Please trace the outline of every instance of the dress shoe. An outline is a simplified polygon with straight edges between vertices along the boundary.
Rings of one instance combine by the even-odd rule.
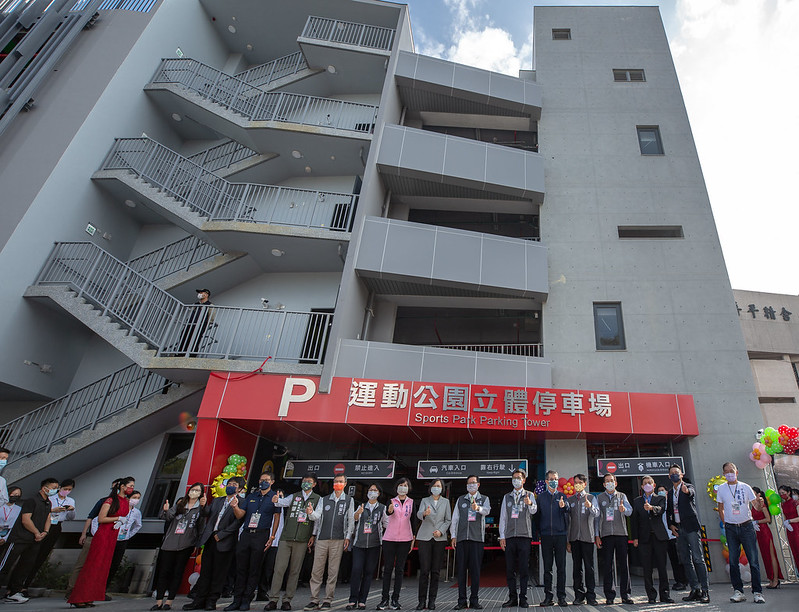
[[[583,596],[579,596],[574,599],[572,606],[573,605],[582,605],[586,602],[586,598]]]
[[[710,601],[709,595],[708,591],[702,589],[699,593],[699,597],[697,601],[699,601],[699,603],[709,603]]]
[[[612,598],[606,598],[605,604],[608,605],[613,605],[614,601],[614,599]]]
[[[548,598],[540,602],[539,606],[542,607],[553,606],[554,602],[552,598]]]
[[[419,601],[415,609],[418,610],[422,610],[426,609],[426,603],[422,601]]]
[[[474,603],[470,603],[470,609],[478,610],[482,610],[483,608],[483,606],[478,602],[472,602]]]
[[[428,610],[435,610],[436,608],[435,602],[431,602],[433,601],[427,603],[429,604],[427,606]]]
[[[283,601],[280,610],[284,612],[291,611],[292,607],[291,608],[291,603],[288,601]]]
[[[459,601],[455,607],[454,608],[455,610],[459,610],[466,609],[468,606],[467,602],[463,601]]]
[[[690,601],[698,601],[699,597],[700,597],[701,591],[698,589],[692,589],[687,596],[683,597],[682,600],[687,602]]]
[[[231,612],[235,610],[239,610],[239,606],[241,605],[241,601],[234,600],[233,602],[224,608],[224,612]]]
[[[628,605],[634,605],[635,603],[635,601],[629,597],[622,597],[622,603]]]
[[[273,611],[277,609],[277,603],[272,601],[270,601],[265,605],[264,610],[267,611]]]
[[[593,606],[598,606],[598,601],[594,598],[588,598],[587,600],[587,604]]]
[[[648,601],[649,604],[653,604],[657,603],[657,599],[655,598],[649,598]]]
[[[669,596],[664,596],[666,597],[661,597],[660,602],[663,603],[675,603],[675,600]]]
[[[204,610],[209,611],[216,610],[216,602],[209,602],[205,604]]]
[[[509,599],[509,600],[505,602],[500,607],[504,608],[518,607],[518,601],[515,599]]]
[[[528,608],[529,604],[528,605],[528,600],[525,598],[521,598],[519,601],[519,607],[522,608]]]
[[[182,605],[182,609],[185,610],[201,610],[205,607],[203,603],[200,603],[196,601]]]
[[[566,599],[561,598],[559,599],[558,600],[558,606],[567,606],[569,605]]]
[[[238,609],[240,611],[248,611],[252,608],[250,608],[250,604],[247,602],[241,604]]]

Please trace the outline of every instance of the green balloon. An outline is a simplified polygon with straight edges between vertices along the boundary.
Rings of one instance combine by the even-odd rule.
[[[233,464],[229,464],[223,469],[223,473],[234,473],[236,472],[236,468]]]
[[[780,505],[777,503],[773,503],[769,505],[769,511],[772,516],[775,516],[780,514],[781,510]]]

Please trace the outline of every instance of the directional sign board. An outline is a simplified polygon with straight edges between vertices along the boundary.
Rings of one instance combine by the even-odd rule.
[[[528,459],[506,459],[474,460],[464,460],[418,461],[417,479],[446,478],[466,478],[471,475],[476,475],[482,478],[510,478],[513,471],[520,468],[528,474]]]
[[[611,458],[597,459],[597,471],[600,476],[609,473],[619,477],[645,476],[646,475],[653,476],[668,475],[670,467],[675,464],[679,465],[684,473],[684,463],[682,457],[634,457],[632,458]]]
[[[300,479],[308,472],[313,472],[321,479],[331,479],[338,475],[344,475],[349,479],[367,478],[372,479],[390,479],[394,477],[395,465],[394,460],[368,460],[358,461],[348,460],[344,461],[326,460],[292,460],[287,462],[284,471],[283,478],[287,480]]]

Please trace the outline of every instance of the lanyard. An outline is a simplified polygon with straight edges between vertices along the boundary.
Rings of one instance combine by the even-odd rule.
[[[7,506],[3,505],[2,509],[3,513],[4,523],[8,524],[7,523],[8,519],[11,513],[13,513],[13,508],[7,510]]]

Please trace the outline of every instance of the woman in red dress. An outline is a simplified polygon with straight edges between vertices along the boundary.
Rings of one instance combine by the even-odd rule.
[[[104,601],[106,583],[117,541],[118,531],[121,525],[125,521],[129,511],[129,497],[134,492],[135,480],[131,477],[126,477],[115,482],[108,499],[103,503],[98,518],[99,526],[92,540],[87,559],[79,575],[74,588],[68,600],[69,605],[79,608],[93,607],[93,601]]]
[[[782,500],[781,507],[785,522],[787,539],[793,556],[794,563],[799,569],[799,502],[792,499],[790,487],[783,485],[779,487],[778,492]]]
[[[767,587],[771,589],[778,588],[780,584],[780,579],[784,579],[777,557],[770,526],[772,521],[771,515],[768,509],[768,504],[761,489],[753,487],[754,492],[762,501],[764,505],[764,509],[762,512],[752,508],[752,515],[755,525],[757,540],[763,562],[762,565],[769,580]]]

